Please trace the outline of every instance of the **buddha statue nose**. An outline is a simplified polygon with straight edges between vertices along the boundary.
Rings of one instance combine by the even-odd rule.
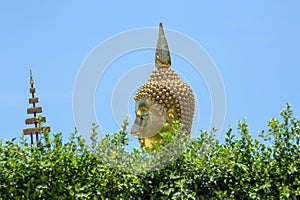
[[[139,119],[137,118],[136,117],[134,124],[132,126],[130,133],[132,136],[139,136],[141,133],[140,128],[141,130],[141,124]]]

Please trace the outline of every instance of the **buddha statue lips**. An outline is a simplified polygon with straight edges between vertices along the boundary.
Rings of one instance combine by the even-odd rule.
[[[182,125],[182,130],[186,136],[190,134],[194,112],[194,95],[191,87],[181,80],[177,73],[172,69],[170,68],[171,62],[170,54],[161,22],[160,24],[155,59],[155,64],[156,68],[152,73],[149,80],[139,88],[134,99],[136,102],[136,118],[131,130],[131,135],[138,136],[138,138],[142,148],[152,148],[152,142],[162,140],[158,132],[163,130],[164,124],[167,123],[172,124],[174,120],[179,120]]]

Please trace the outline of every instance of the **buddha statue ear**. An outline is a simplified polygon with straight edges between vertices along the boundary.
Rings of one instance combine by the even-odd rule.
[[[175,110],[173,109],[169,109],[167,112],[167,122],[170,124],[172,124],[174,120],[179,120],[178,116]]]

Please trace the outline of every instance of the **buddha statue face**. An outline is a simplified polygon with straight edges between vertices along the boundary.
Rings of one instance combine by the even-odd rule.
[[[147,98],[143,97],[136,102],[136,118],[131,130],[131,135],[138,136],[139,141],[142,147],[151,148],[154,141],[160,142],[161,138],[158,132],[163,131],[165,122],[172,124],[173,121],[178,119],[176,112],[172,109],[165,112],[162,105],[156,104]]]
[[[163,29],[161,24],[160,24],[158,41],[156,50],[155,63],[156,68],[150,76],[150,79],[138,89],[135,97],[136,105],[136,118],[131,130],[131,135],[138,137],[141,147],[152,148],[152,142],[162,140],[158,132],[163,131],[164,125],[166,123],[172,124],[174,120],[179,120],[182,126],[182,130],[185,135],[190,135],[191,126],[194,110],[194,95],[192,89],[185,82],[181,80],[179,76],[174,70],[170,69],[171,63],[170,54]]]
[[[155,104],[150,100],[149,99],[144,97],[144,98],[139,99],[136,103],[136,118],[134,123],[132,127],[131,134],[140,138],[138,139],[145,138],[150,138],[157,134],[157,132],[161,130],[163,128],[164,124],[166,121],[165,113],[160,112],[160,108],[159,110],[160,105]]]

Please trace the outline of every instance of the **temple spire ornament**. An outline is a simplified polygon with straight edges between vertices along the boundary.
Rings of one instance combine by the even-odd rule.
[[[32,89],[33,87],[34,83],[32,75],[32,70],[30,70],[30,83]]]
[[[38,135],[46,131],[50,132],[50,127],[46,126],[47,127],[42,127],[41,124],[46,122],[46,118],[44,117],[39,117],[38,118],[37,113],[42,113],[42,107],[36,107],[36,105],[39,101],[37,97],[34,96],[35,92],[34,83],[32,75],[32,71],[30,69],[30,88],[31,98],[29,98],[29,104],[32,104],[32,107],[27,109],[27,114],[33,114],[33,117],[25,119],[25,125],[34,124],[34,128],[29,128],[23,129],[24,136],[25,135],[30,135],[31,143],[32,146],[33,144],[33,135],[35,135],[36,137],[36,143],[38,147],[38,142],[39,138]]]
[[[154,141],[160,142],[162,138],[160,136],[159,132],[164,131],[164,124],[168,123],[172,125],[175,120],[178,120],[182,126],[182,135],[186,137],[190,135],[194,112],[194,94],[190,86],[182,80],[179,76],[171,67],[171,62],[170,53],[165,35],[163,29],[162,25],[160,22],[157,44],[155,58],[155,63],[156,69],[151,73],[149,80],[139,88],[134,98],[136,102],[136,118],[131,130],[131,135],[137,136],[142,148],[152,148]]]
[[[160,23],[159,28],[158,38],[157,43],[155,57],[155,64],[157,68],[169,68],[171,65],[171,60],[170,53],[167,42],[164,32],[163,28],[162,23]]]

